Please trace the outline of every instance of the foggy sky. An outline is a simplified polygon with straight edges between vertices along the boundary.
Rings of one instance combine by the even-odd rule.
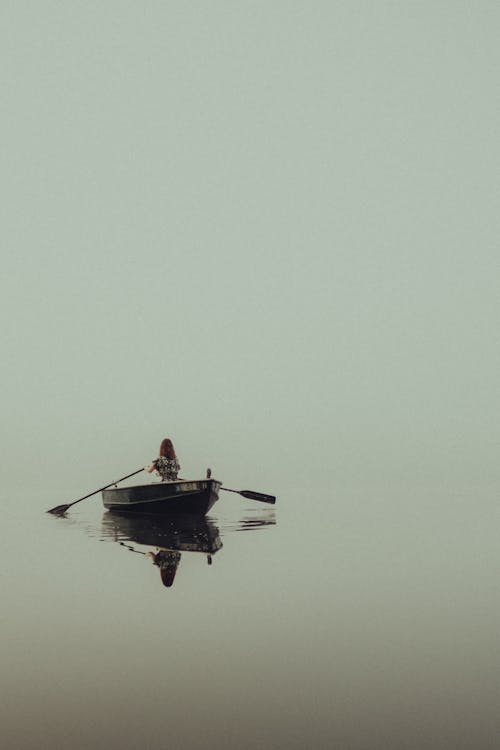
[[[3,439],[7,482],[90,488],[150,461],[165,434],[174,438],[186,476],[200,474],[209,464],[224,480],[269,490],[292,484],[366,482],[471,484],[498,480],[498,140],[498,5],[489,2],[389,3],[108,2],[103,4],[19,3],[2,6],[2,219]]]

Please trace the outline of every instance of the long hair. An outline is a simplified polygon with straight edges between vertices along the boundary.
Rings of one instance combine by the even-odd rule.
[[[177,551],[160,550],[160,549],[154,557],[154,563],[160,567],[160,574],[162,582],[166,587],[172,587],[174,580],[181,558],[181,553]]]
[[[161,457],[165,457],[169,459],[176,459],[176,455],[173,444],[171,440],[166,438],[161,441],[159,454]]]
[[[169,568],[160,568],[160,574],[163,585],[167,587],[171,587],[173,585],[175,576],[177,571],[177,567],[173,567]]]

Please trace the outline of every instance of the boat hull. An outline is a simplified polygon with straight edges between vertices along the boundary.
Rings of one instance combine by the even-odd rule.
[[[177,514],[169,515],[153,514],[125,513],[116,510],[111,513],[104,511],[102,523],[102,533],[105,538],[109,538],[122,543],[138,544],[165,550],[184,552],[197,552],[205,554],[213,554],[223,547],[217,526],[210,520],[202,516],[195,516],[187,514]]]
[[[205,515],[218,499],[218,492],[222,483],[212,479],[184,480],[160,482],[141,485],[108,488],[102,491],[103,504],[107,510],[134,513],[182,514]]]

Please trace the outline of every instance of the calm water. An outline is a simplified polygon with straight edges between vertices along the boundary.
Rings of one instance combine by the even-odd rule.
[[[330,492],[279,491],[275,508],[229,495],[222,498],[205,521],[193,525],[125,520],[103,512],[99,496],[74,507],[65,519],[46,515],[43,510],[68,498],[60,496],[5,497],[2,533],[1,700],[0,717],[1,747],[5,750],[41,748],[232,748],[334,748],[356,750],[420,748],[484,750],[497,747],[500,734],[499,689],[499,512],[493,491]],[[163,548],[174,550],[158,566],[150,554]]]

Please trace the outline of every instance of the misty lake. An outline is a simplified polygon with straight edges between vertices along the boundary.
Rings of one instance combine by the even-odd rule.
[[[2,2],[2,162],[1,387],[3,495],[0,531],[0,750],[496,750],[500,745],[499,546],[500,349],[494,331],[500,316],[499,136],[500,2],[409,1],[231,2],[60,2]],[[63,518],[45,513],[153,461],[166,434],[170,436],[187,482],[213,467],[213,477],[232,487],[277,495],[275,507],[224,492],[203,521],[134,519],[109,513],[98,495],[76,505]]]
[[[337,748],[341,749],[406,748],[497,748],[500,725],[498,706],[498,508],[492,492],[328,491],[318,488],[314,491],[277,491],[277,504],[272,507],[235,496],[222,496],[205,519],[190,523],[115,516],[103,509],[99,495],[76,506],[63,519],[43,513],[60,498],[39,493],[36,498],[12,495],[5,499],[2,529],[1,746],[4,750],[132,748]],[[161,548],[172,550],[162,569],[152,556]]]

